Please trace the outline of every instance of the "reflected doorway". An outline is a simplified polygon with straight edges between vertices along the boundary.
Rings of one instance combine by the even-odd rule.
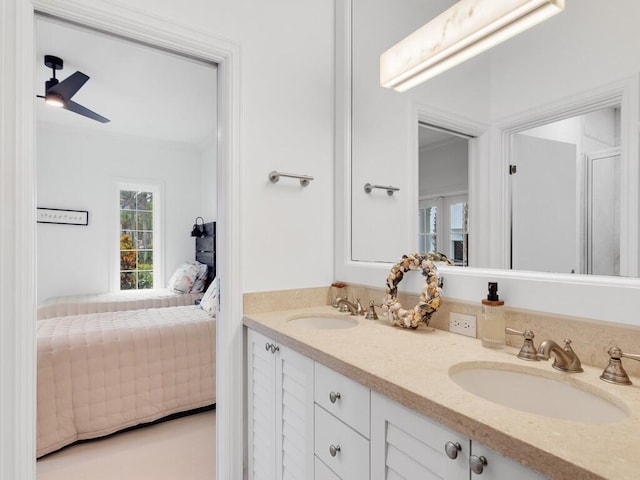
[[[469,240],[468,226],[469,222],[468,188],[469,166],[469,142],[472,136],[419,121],[419,162],[418,251],[422,252],[437,251],[444,254],[459,266],[469,266],[468,248]]]
[[[620,275],[620,201],[621,179],[620,130],[620,106],[611,106],[518,132],[512,136],[512,164],[510,168],[511,198],[511,268],[516,270],[605,275]]]

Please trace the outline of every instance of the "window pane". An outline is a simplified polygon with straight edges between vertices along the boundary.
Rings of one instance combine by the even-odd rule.
[[[138,230],[147,230],[151,231],[153,227],[153,216],[152,212],[136,212],[136,225]]]
[[[137,289],[148,289],[153,288],[153,271],[138,271],[138,282]]]
[[[450,209],[451,221],[451,226],[452,230],[457,230],[462,231],[464,224],[464,203],[452,204]]]
[[[420,208],[418,214],[418,222],[419,226],[418,231],[420,233],[424,233],[426,229],[426,209]]]
[[[120,277],[120,289],[125,290],[136,289],[136,272],[121,272]]]
[[[136,260],[136,251],[120,251],[120,270],[127,270],[125,271],[135,270],[137,265]]]
[[[143,270],[153,270],[153,251],[139,251],[138,254],[138,269]]]
[[[130,230],[135,229],[135,222],[134,224],[135,216],[135,212],[128,210],[121,210],[120,214],[121,230]]]
[[[136,204],[137,210],[148,211],[152,211],[153,204],[152,199],[152,192],[137,192],[136,200]]]
[[[136,193],[138,192],[132,191],[126,191],[120,190],[120,210],[134,210],[136,203]]]
[[[153,232],[137,232],[136,237],[136,244],[138,249],[145,250],[149,250],[153,248]]]

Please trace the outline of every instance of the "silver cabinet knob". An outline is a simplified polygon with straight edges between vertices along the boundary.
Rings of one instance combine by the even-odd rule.
[[[335,404],[338,399],[341,399],[341,394],[338,392],[330,392],[329,396],[331,403],[333,403]]]
[[[339,445],[333,446],[335,445],[330,445],[329,449],[330,453],[331,456],[334,457],[338,454],[337,453],[341,451],[341,447]]]
[[[449,441],[445,443],[445,452],[447,456],[451,459],[456,459],[458,455],[458,451],[459,453],[461,451],[461,447],[460,443]]]
[[[482,456],[471,455],[469,458],[469,466],[472,472],[479,475],[483,473],[484,468],[487,464],[487,460],[486,457]]]
[[[267,342],[266,344],[265,342],[265,350],[268,351],[271,349],[271,344]]]

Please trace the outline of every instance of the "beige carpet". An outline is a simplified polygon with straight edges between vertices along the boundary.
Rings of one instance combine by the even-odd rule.
[[[117,434],[106,438],[70,446],[42,458],[37,463],[37,480],[179,480],[215,480],[215,411],[208,411]]]

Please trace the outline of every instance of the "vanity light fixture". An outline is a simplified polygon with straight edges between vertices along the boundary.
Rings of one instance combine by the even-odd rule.
[[[200,238],[205,236],[204,221],[205,220],[201,217],[196,217],[196,219],[191,232],[191,237],[195,237]],[[200,219],[201,223],[198,223],[198,219]]]
[[[565,0],[461,0],[451,7],[383,53],[380,58],[380,82],[381,86],[403,92],[436,75],[449,69],[564,10]]]

